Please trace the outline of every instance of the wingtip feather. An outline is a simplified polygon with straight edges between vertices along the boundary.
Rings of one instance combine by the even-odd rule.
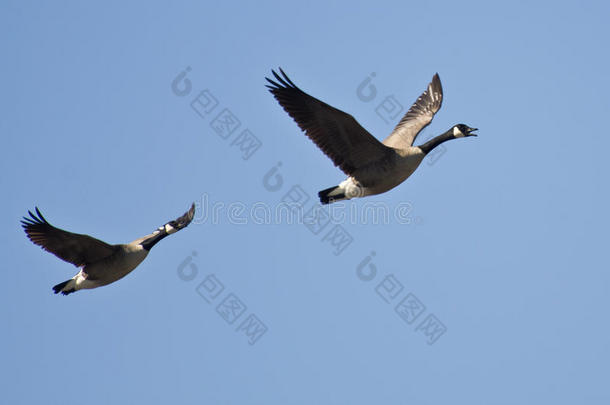
[[[191,222],[194,217],[196,207],[194,202],[193,202],[188,212],[188,217]]]

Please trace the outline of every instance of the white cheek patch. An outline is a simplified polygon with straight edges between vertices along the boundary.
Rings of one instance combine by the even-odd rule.
[[[465,137],[465,134],[463,132],[462,133],[458,127],[454,127],[453,129],[453,133],[454,137],[458,138],[462,137]]]
[[[164,229],[165,227],[165,232],[168,234],[172,234],[178,231],[170,225],[169,224],[165,224]]]

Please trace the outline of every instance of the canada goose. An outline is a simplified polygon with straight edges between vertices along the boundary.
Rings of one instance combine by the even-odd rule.
[[[195,208],[194,203],[188,212],[175,220],[171,221],[160,227],[152,233],[127,244],[111,245],[87,235],[71,233],[50,225],[36,206],[36,215],[29,211],[30,218],[24,217],[21,223],[28,237],[32,242],[61,259],[82,269],[71,279],[63,282],[53,287],[55,294],[60,292],[66,295],[81,289],[91,289],[106,285],[121,279],[137,267],[146,257],[152,247],[165,237],[186,227],[193,219]]]
[[[463,124],[457,124],[444,133],[419,146],[412,146],[416,137],[432,120],[442,103],[442,88],[439,76],[435,74],[426,91],[423,92],[387,138],[380,142],[361,126],[352,116],[325,103],[309,95],[298,88],[280,68],[281,78],[276,72],[272,71],[276,81],[266,78],[270,85],[265,85],[283,108],[306,134],[348,177],[337,186],[323,190],[318,193],[321,203],[326,204],[342,200],[383,193],[395,187],[407,179],[417,168],[428,153],[442,143],[451,139],[473,136],[476,129]]]

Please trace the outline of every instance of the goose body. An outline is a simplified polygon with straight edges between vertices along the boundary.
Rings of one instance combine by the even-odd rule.
[[[22,226],[28,237],[32,242],[65,261],[71,263],[80,268],[79,272],[71,279],[65,281],[53,287],[54,292],[66,295],[81,289],[92,289],[112,283],[122,278],[131,272],[146,258],[152,247],[165,237],[180,230],[189,225],[193,218],[195,208],[194,203],[188,212],[176,219],[165,224],[150,234],[126,244],[111,245],[87,235],[72,233],[52,226],[43,216],[37,207],[36,213],[28,212],[30,217],[23,217]]]
[[[91,263],[82,268],[66,285],[61,288],[54,287],[55,293],[61,292],[65,294],[81,289],[92,289],[112,283],[124,277],[136,268],[147,256],[149,252],[140,245],[127,244],[125,245],[117,245],[117,249],[115,253],[100,260]]]
[[[323,190],[319,194],[322,202],[326,203],[322,196],[328,197],[328,202],[332,202],[341,200],[380,194],[390,190],[394,188],[406,180],[417,168],[423,160],[426,155],[417,147],[411,147],[403,150],[396,149],[392,155],[383,160],[358,169],[353,175],[348,177],[345,181],[341,182],[338,186]]]
[[[413,146],[414,139],[432,120],[435,114],[441,107],[443,95],[440,77],[436,73],[427,88],[414,103],[389,136],[381,142],[364,129],[352,116],[325,103],[309,95],[298,88],[280,68],[281,76],[272,70],[275,80],[267,78],[269,90],[284,109],[305,133],[342,171],[348,175],[347,179],[336,186],[318,192],[321,203],[326,204],[337,201],[383,193],[392,189],[403,182],[413,174],[430,151],[447,140],[477,135],[473,133],[476,129],[463,124],[457,124],[447,131],[422,145]]]

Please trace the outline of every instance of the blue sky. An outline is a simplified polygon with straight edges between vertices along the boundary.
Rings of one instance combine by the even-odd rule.
[[[0,47],[3,57],[0,131],[2,135],[1,186],[4,191],[1,241],[4,263],[0,376],[4,401],[14,404],[45,403],[392,404],[607,404],[610,355],[608,319],[610,279],[607,269],[608,146],[607,124],[610,61],[607,50],[609,6],[605,3],[527,2],[492,4],[487,2],[379,3],[332,2],[240,4],[105,2],[96,6],[79,2],[48,3],[5,1],[0,6]],[[379,106],[390,96],[407,109],[438,71],[444,87],[444,106],[419,141],[461,122],[480,128],[480,137],[450,141],[434,161],[427,160],[408,181],[388,193],[343,204],[358,213],[377,203],[394,215],[387,223],[333,220],[320,229],[277,219],[265,223],[256,215],[297,193],[306,211],[316,206],[316,192],[340,182],[344,176],[302,133],[264,88],[264,77],[280,65],[303,90],[351,114],[373,134],[382,139],[394,128],[379,115]],[[114,243],[128,242],[179,216],[195,201],[199,215],[187,229],[160,242],[137,270],[116,284],[66,297],[53,295],[50,287],[72,276],[77,270],[28,242],[18,220],[37,205],[52,224]],[[240,122],[234,133],[216,132],[213,121],[225,110]],[[357,87],[369,77],[377,95],[368,102],[358,96]],[[402,302],[416,303],[411,317],[401,318],[399,308]],[[223,311],[225,299],[239,304],[234,318]],[[196,99],[211,110],[199,115],[191,105]],[[261,147],[244,150],[246,138]],[[206,216],[214,206],[218,218]]]

